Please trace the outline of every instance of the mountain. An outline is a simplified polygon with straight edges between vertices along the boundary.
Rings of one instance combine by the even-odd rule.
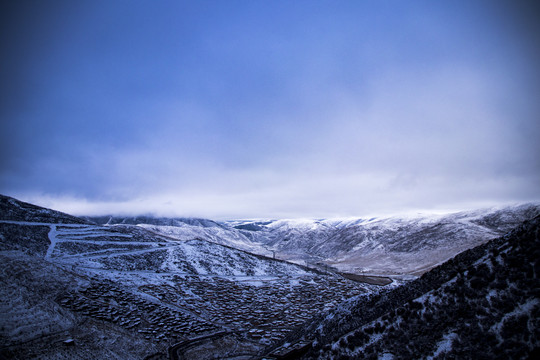
[[[0,194],[0,208],[1,220],[7,221],[12,220],[22,222],[31,222],[35,223],[37,222],[49,223],[84,224],[88,224],[88,221],[54,210],[44,208],[31,204]]]
[[[0,231],[0,359],[67,358],[147,359],[280,358],[303,355],[309,358],[370,358],[376,354],[390,358],[462,358],[470,353],[475,358],[523,358],[534,355],[538,344],[538,217],[500,238],[505,231],[538,213],[538,204],[433,216],[415,216],[374,219],[233,221],[223,222],[201,219],[130,218],[108,217],[83,219],[1,196]],[[364,282],[369,278],[325,270],[328,264],[340,269],[391,274],[392,280]],[[380,267],[369,258],[379,254]],[[307,263],[309,268],[283,260]],[[400,278],[400,274],[424,274]],[[478,343],[488,348],[483,354]]]
[[[244,251],[196,237],[180,240],[158,234],[127,222],[121,224],[102,226],[75,217],[3,197],[0,227],[0,359],[30,359],[37,358],[76,359],[102,358],[113,359],[150,359],[183,358],[211,359],[217,357],[254,357],[266,346],[283,338],[304,322],[320,313],[333,308],[346,299],[373,290],[374,286],[351,281],[334,274],[326,274],[301,266]],[[220,229],[205,221],[190,226],[202,229]]]
[[[210,228],[215,227],[220,228],[223,226],[213,220],[198,218],[170,218],[146,216],[126,217],[121,217],[109,215],[104,216],[85,217],[86,220],[103,225],[135,225],[142,224],[164,226],[171,226],[180,227],[184,225],[197,226],[197,227]]]
[[[179,240],[202,239],[214,243],[228,246],[247,251],[251,253],[262,255],[272,254],[260,244],[253,241],[242,232],[230,227],[223,223],[219,223],[209,219],[193,218],[158,218],[149,216],[129,217],[99,216],[101,217],[85,217],[86,220],[102,225],[136,225],[156,234]]]
[[[251,238],[274,250],[283,258],[291,260],[302,260],[313,263],[321,262],[346,272],[383,274],[392,275],[407,274],[418,275],[447,260],[456,254],[502,235],[524,221],[540,214],[540,204],[526,204],[518,206],[470,211],[439,215],[428,215],[400,216],[381,218],[342,220],[315,220],[293,221],[282,220],[262,223],[234,223],[236,228],[252,224],[259,227],[256,231],[251,230]]]
[[[540,204],[524,204],[517,206],[477,210],[437,215],[416,215],[361,219],[279,220],[266,220],[262,221],[242,220],[222,222],[200,219],[174,219],[143,217],[135,218],[88,218],[93,221],[102,224],[127,223],[136,224],[155,233],[182,240],[195,237],[262,255],[273,256],[289,261],[323,269],[330,267],[343,272],[390,276],[396,278],[407,276],[418,276],[461,252],[500,236],[524,221],[540,214]]]
[[[270,353],[278,354],[294,348],[291,343],[301,344],[305,359],[446,359],[463,358],[486,359],[532,359],[540,356],[540,237],[540,215],[504,236],[464,252],[426,273],[420,278],[394,289],[381,291],[352,298],[309,326],[291,335],[284,346],[272,349]]]

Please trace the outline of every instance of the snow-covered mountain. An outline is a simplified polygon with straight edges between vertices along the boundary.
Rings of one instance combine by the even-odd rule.
[[[86,220],[102,225],[136,225],[156,234],[166,236],[174,239],[181,240],[203,239],[210,242],[227,246],[257,254],[264,255],[271,255],[270,251],[265,250],[263,246],[253,241],[243,232],[231,227],[226,224],[207,219],[195,218],[158,218],[147,216],[129,217],[101,216],[99,217],[85,217]]]
[[[445,263],[404,286],[352,298],[307,327],[292,334],[281,348],[269,349],[270,354],[293,348],[290,343],[300,344],[305,355],[298,354],[295,358],[314,359],[451,359],[459,358],[476,359],[532,359],[538,357],[540,346],[540,303],[538,291],[540,284],[538,273],[540,262],[540,215],[518,227],[504,236],[462,253]]]
[[[323,274],[295,264],[258,255],[196,237],[187,237],[181,240],[154,233],[142,227],[128,224],[101,226],[75,217],[21,202],[12,198],[0,196],[0,328],[0,359],[21,359],[41,358],[74,359],[167,359],[172,352],[182,358],[211,359],[226,353],[232,357],[254,355],[265,346],[282,338],[300,324],[352,296],[369,291],[373,286],[347,280],[334,274]],[[221,227],[205,221],[185,225],[200,229]],[[191,344],[189,339],[201,337],[209,341]],[[220,342],[218,347],[207,346],[214,341]],[[196,351],[196,355],[183,354]],[[186,348],[179,345],[190,343]]]
[[[244,250],[249,252],[278,258],[315,267],[330,266],[345,272],[385,275],[418,275],[443,262],[463,251],[500,236],[524,221],[540,214],[540,203],[435,215],[427,214],[360,219],[286,220],[267,220],[263,221],[241,220],[222,222],[200,219],[173,219],[144,217],[134,218],[123,218],[105,217],[88,219],[103,224],[118,224],[125,223],[136,224],[155,233],[182,240],[198,238]]]
[[[288,258],[315,266],[316,262],[331,264],[340,269],[370,269],[379,273],[397,273],[396,264],[409,265],[409,273],[423,272],[439,260],[432,255],[450,256],[507,230],[525,218],[539,214],[538,204],[444,215],[342,220],[292,220],[216,222],[202,219],[155,219],[150,217],[82,219],[0,195],[0,358],[20,359],[37,358],[153,358],[260,358],[267,347],[308,333],[320,339],[319,344],[329,341],[327,334],[340,336],[343,329],[356,332],[364,319],[401,307],[403,299],[414,299],[440,286],[443,294],[453,294],[452,277],[470,267],[470,277],[462,276],[470,299],[486,296],[482,276],[499,277],[487,294],[498,312],[486,324],[502,337],[508,335],[507,327],[526,322],[526,329],[535,328],[536,303],[527,301],[537,288],[537,226],[535,243],[529,237],[517,241],[516,252],[504,249],[504,237],[486,261],[482,251],[495,247],[485,244],[468,251],[414,281],[379,281],[365,284],[366,278],[319,271],[282,260]],[[451,327],[434,330],[430,341],[453,341],[453,334],[466,333],[467,327],[452,322]],[[358,339],[344,338],[345,345],[365,341],[365,333],[381,330],[381,325],[372,324],[361,332]],[[404,339],[416,335],[417,327],[393,334],[390,329],[388,339]],[[426,295],[424,305],[434,300],[432,316],[439,311],[440,294]],[[314,354],[333,358],[327,345]],[[518,309],[511,308],[507,302],[510,298],[519,302]],[[414,322],[421,329],[429,317]],[[341,352],[341,341],[338,337],[333,347]],[[353,353],[353,357],[371,348],[364,348]],[[368,268],[369,260],[381,268]],[[381,290],[376,284],[392,283]],[[525,289],[532,280],[533,292]],[[534,337],[527,330],[520,335]],[[284,347],[285,353],[291,354],[291,347]],[[405,309],[405,313],[414,318],[412,311]],[[307,322],[313,325],[307,328],[300,326]],[[481,261],[487,265],[478,270]],[[274,251],[279,259],[271,259]]]

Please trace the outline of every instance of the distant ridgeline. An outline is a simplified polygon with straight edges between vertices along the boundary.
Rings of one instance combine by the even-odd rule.
[[[218,223],[209,219],[195,218],[171,218],[147,216],[124,217],[107,215],[105,216],[97,216],[83,217],[87,220],[100,225],[134,225],[143,224],[163,226],[177,226],[188,225],[204,227],[223,227]]]
[[[380,275],[407,275],[418,276],[461,252],[503,235],[526,220],[540,215],[540,203],[530,203],[496,208],[471,210],[447,214],[423,214],[363,219],[328,219],[234,220],[221,222],[198,218],[168,218],[147,216],[127,217],[111,216],[89,217],[84,219],[102,225],[139,225],[155,233],[179,240],[199,238],[261,255],[271,256],[313,266],[333,267],[344,273]]]

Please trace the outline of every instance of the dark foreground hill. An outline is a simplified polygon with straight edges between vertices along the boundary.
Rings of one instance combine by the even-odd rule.
[[[321,320],[312,323],[310,327],[289,337],[288,341],[293,342],[302,338],[313,343],[303,358],[310,359],[522,359],[540,359],[540,242],[539,238],[540,216],[520,226],[505,236],[467,251],[402,287],[352,299]]]

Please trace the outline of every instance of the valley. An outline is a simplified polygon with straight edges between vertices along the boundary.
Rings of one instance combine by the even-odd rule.
[[[503,235],[526,220],[540,215],[540,204],[524,204],[520,205],[440,214],[410,214],[382,217],[335,219],[232,220],[220,222],[204,219],[180,218],[124,217],[106,216],[85,218],[102,225],[136,225],[157,234],[179,240],[201,239],[268,257],[273,257],[319,269],[366,275],[377,275],[399,279],[412,279],[447,261],[457,254]]]
[[[266,359],[295,358],[305,353],[311,358],[355,357],[357,353],[377,352],[371,340],[360,349],[341,350],[341,344],[362,344],[349,335],[359,333],[359,328],[415,299],[439,299],[458,272],[476,266],[486,251],[495,251],[492,239],[530,216],[537,217],[540,207],[531,204],[512,208],[409,219],[395,218],[343,221],[250,221],[218,222],[201,219],[118,218],[79,218],[2,196],[0,200],[0,359],[76,359],[99,358],[122,359]],[[520,302],[528,314],[539,306],[525,291]],[[537,281],[535,269],[526,285],[534,287]],[[387,314],[384,328],[395,328]],[[537,242],[531,241],[529,249],[537,251]],[[407,269],[399,265],[405,260],[409,261]],[[425,295],[430,291],[436,291],[436,295]]]
[[[370,291],[371,286],[297,265],[249,253],[197,238],[181,241],[158,235],[133,225],[103,226],[64,222],[69,219],[54,213],[51,219],[42,219],[38,222],[7,220],[0,220],[3,271],[2,275],[1,355],[8,358],[31,358],[39,355],[49,358],[86,358],[98,355],[113,358],[167,358],[170,349],[193,338],[206,339],[188,348],[212,359],[214,355],[251,358],[265,347],[281,339],[304,323],[348,298]],[[227,355],[209,345],[217,339],[235,344]],[[88,343],[90,337],[97,339],[93,344]],[[176,351],[188,351],[182,347]]]

